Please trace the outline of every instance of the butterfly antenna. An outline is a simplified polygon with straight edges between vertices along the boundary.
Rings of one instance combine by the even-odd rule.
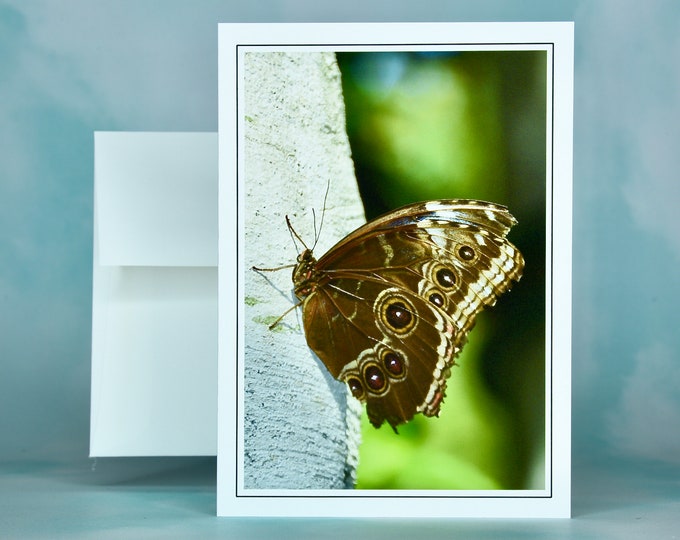
[[[317,231],[316,218],[316,213],[314,208],[312,208],[313,221],[314,235],[314,243],[312,247],[312,251],[315,247],[318,239],[319,233],[319,231]],[[323,225],[321,221],[320,226]]]
[[[312,251],[315,247],[320,237],[324,219],[325,215],[327,198],[329,193],[330,185],[330,181],[329,179],[327,186],[324,197],[321,218],[318,231],[316,229],[316,222],[314,208],[313,211],[314,219],[315,237],[314,246],[313,244]]]
[[[291,235],[293,238],[294,244],[296,238],[302,245],[305,249],[308,249],[306,244],[305,243],[295,230],[292,225],[288,216],[286,215],[285,219],[286,219],[287,226]]]

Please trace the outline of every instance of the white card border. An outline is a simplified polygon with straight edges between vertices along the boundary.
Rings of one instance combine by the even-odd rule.
[[[219,24],[219,227],[218,448],[217,513],[224,516],[263,516],[446,517],[570,517],[571,367],[571,233],[573,80],[573,22],[551,22],[547,23],[421,23]],[[548,97],[549,104],[547,146],[546,219],[547,224],[546,278],[546,354],[551,354],[546,373],[546,490],[508,491],[276,490],[244,490],[237,485],[238,455],[237,426],[242,422],[237,383],[238,322],[244,319],[239,290],[243,269],[239,267],[237,254],[241,237],[237,219],[241,209],[236,182],[238,162],[237,125],[237,56],[248,46],[275,51],[292,48],[296,51],[385,50],[430,50],[441,47],[459,50],[546,50],[549,56]]]

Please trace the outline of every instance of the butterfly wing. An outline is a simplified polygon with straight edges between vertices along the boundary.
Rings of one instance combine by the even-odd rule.
[[[385,420],[393,427],[409,420],[418,412],[430,416],[437,415],[445,392],[446,380],[478,312],[486,305],[490,305],[520,277],[524,263],[521,254],[505,237],[515,220],[504,207],[477,201],[449,200],[415,204],[392,212],[361,227],[340,242],[316,263],[318,282],[303,303],[303,318],[307,342],[335,377],[346,382],[355,396],[366,403],[369,419],[378,428]]]

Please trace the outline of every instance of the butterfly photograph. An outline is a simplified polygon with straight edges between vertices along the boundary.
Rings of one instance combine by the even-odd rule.
[[[471,493],[491,497],[551,497],[553,468],[552,280],[553,107],[554,61],[550,44],[531,42],[493,46],[483,43],[366,47],[236,45],[223,68],[238,74],[224,115],[237,129],[221,139],[220,161],[236,185],[235,205],[221,198],[237,225],[236,258],[221,257],[220,272],[236,272],[236,295],[223,297],[220,305],[234,308],[237,333],[233,342],[223,340],[220,368],[222,398],[234,415],[220,415],[221,446],[234,449],[235,466],[224,469],[238,498],[255,511],[257,498],[275,496],[284,506],[302,497],[325,515],[323,496],[346,498],[350,505],[356,496],[420,497],[467,502]],[[221,227],[221,243],[231,232]]]

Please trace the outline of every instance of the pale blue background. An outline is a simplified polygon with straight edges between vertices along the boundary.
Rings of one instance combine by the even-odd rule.
[[[331,537],[333,533],[356,536],[361,531],[375,538],[394,536],[394,530],[421,535],[416,524],[392,529],[379,522],[325,526],[321,520],[291,523],[214,520],[213,460],[88,460],[91,297],[93,130],[217,131],[217,22],[572,20],[576,22],[574,169],[573,435],[575,520],[558,524],[439,522],[423,525],[429,537],[447,537],[452,529],[468,538],[496,533],[506,538],[528,532],[580,537],[680,535],[680,342],[676,303],[680,290],[680,3],[669,1],[426,1],[368,0],[183,1],[8,0],[0,3],[0,471],[0,537],[63,535],[73,537],[82,530],[101,529],[97,537],[218,533]]]

